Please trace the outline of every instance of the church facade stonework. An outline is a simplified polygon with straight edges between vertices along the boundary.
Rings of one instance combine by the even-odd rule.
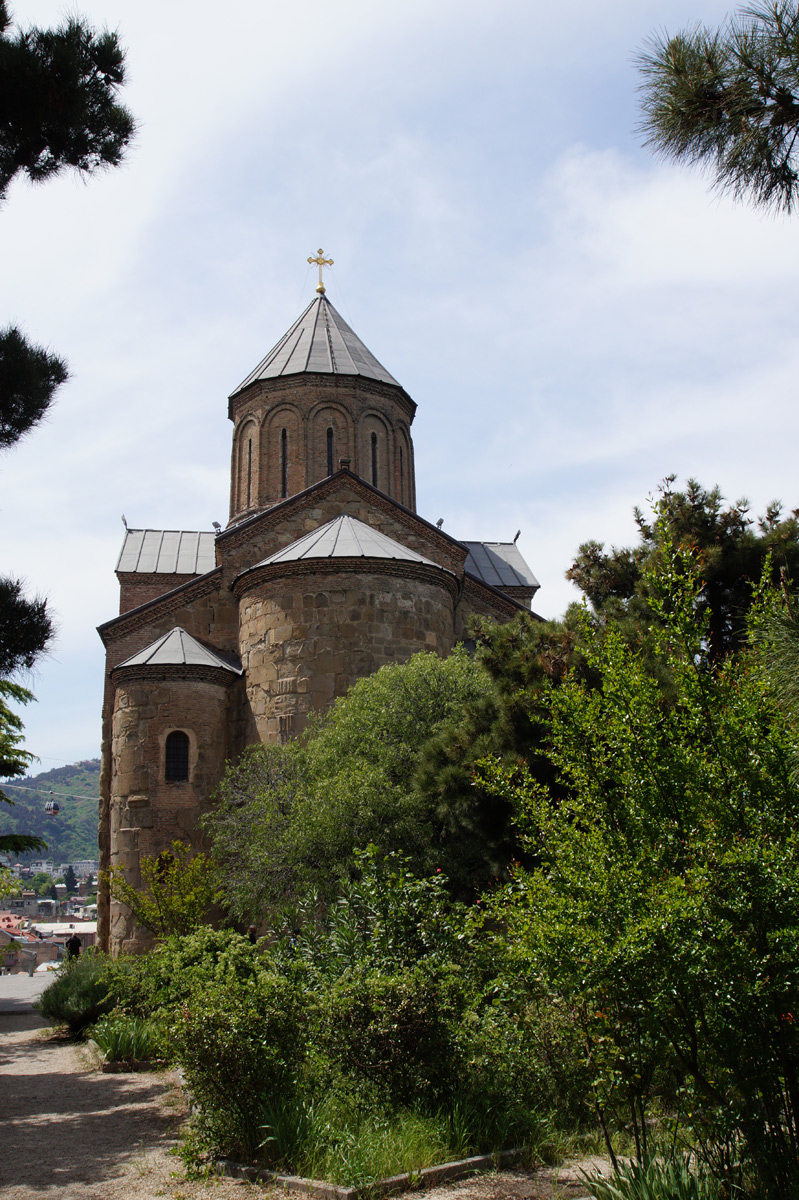
[[[301,733],[311,710],[324,710],[357,679],[423,650],[445,656],[466,634],[467,620],[474,612],[503,622],[529,607],[538,584],[514,543],[460,542],[417,515],[412,426],[416,405],[321,293],[229,399],[233,427],[230,522],[224,531],[127,530],[117,569],[121,612],[98,628],[106,649],[99,843],[102,869],[120,865],[133,886],[141,885],[140,857],[160,854],[178,838],[198,850],[203,844],[199,823],[229,760],[253,742],[283,742]],[[150,942],[126,908],[100,892],[99,943],[114,953],[145,950]]]

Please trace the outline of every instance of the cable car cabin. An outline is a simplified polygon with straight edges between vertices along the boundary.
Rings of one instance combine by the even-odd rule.
[[[45,805],[45,813],[48,815],[56,815],[60,812],[60,807],[57,801],[47,801]]]

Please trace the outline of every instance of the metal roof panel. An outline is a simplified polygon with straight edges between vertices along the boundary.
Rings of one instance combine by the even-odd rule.
[[[515,543],[489,543],[465,541],[461,543],[468,549],[465,570],[476,578],[496,588],[511,587],[523,587],[537,589],[540,585]]]
[[[397,381],[377,360],[324,295],[318,295],[288,331],[231,395],[235,396],[249,385],[260,380],[291,374],[310,372],[350,375],[359,375],[400,387]]]
[[[299,539],[256,565],[259,567],[276,563],[313,559],[355,557],[412,561],[443,568],[435,563],[368,525],[348,515],[341,515]]]
[[[201,643],[179,625],[119,665],[121,667],[135,666],[188,665],[215,667],[239,674],[243,673],[241,667],[235,664],[231,660]]]
[[[126,534],[116,570],[123,573],[188,574],[203,574],[216,566],[215,533],[203,531],[149,530],[129,530]]]

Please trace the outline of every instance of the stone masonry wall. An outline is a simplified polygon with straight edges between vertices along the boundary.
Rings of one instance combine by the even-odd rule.
[[[229,751],[228,716],[235,688],[224,679],[216,683],[207,678],[123,681],[116,688],[112,727],[112,770],[110,796],[111,865],[121,865],[130,884],[141,885],[140,862],[142,855],[158,855],[178,839],[199,850],[204,845],[197,823],[208,797],[221,778]],[[138,951],[148,948],[150,940],[145,931],[136,928],[129,910],[112,900],[110,908],[110,947],[113,953]],[[167,735],[174,730],[183,730],[190,739],[189,782],[166,782],[164,778],[164,747]]]
[[[371,674],[385,664],[401,662],[422,649],[446,655],[454,646],[454,579],[431,568],[414,569],[412,564],[387,563],[385,571],[342,568],[345,560],[338,560],[337,569],[329,570],[324,562],[290,564],[297,569],[277,578],[259,580],[240,596],[241,655],[246,674],[249,708],[253,723],[250,740],[267,742],[284,741],[300,733],[312,708],[322,711],[360,677]]]

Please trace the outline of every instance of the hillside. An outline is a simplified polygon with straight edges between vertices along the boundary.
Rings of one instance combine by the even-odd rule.
[[[47,771],[1,785],[8,796],[14,800],[14,807],[0,803],[0,834],[16,832],[33,834],[44,838],[48,845],[47,856],[59,862],[98,858],[97,831],[100,759],[92,759]],[[47,800],[58,800],[60,813],[56,816],[45,814]],[[37,854],[23,857],[31,858],[41,856]]]

